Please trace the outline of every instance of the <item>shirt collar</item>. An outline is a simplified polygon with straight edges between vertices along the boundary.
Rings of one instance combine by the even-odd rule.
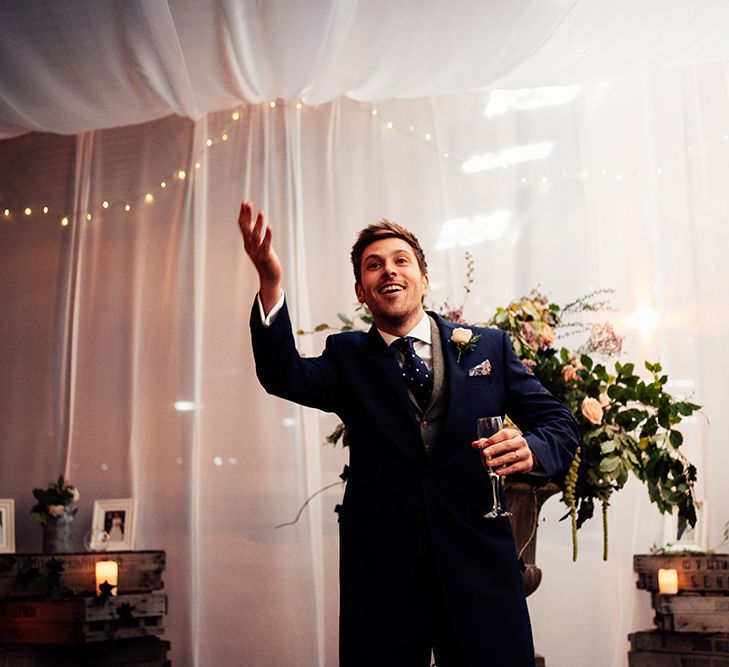
[[[429,345],[432,345],[430,325],[430,319],[423,310],[423,315],[419,322],[405,335],[410,336]],[[396,340],[401,337],[399,336],[393,335],[378,329],[380,335],[388,347]]]

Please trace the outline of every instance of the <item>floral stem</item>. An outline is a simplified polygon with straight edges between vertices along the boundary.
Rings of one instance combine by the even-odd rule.
[[[603,500],[602,503],[602,511],[603,533],[603,560],[606,561],[608,560],[608,502]]]

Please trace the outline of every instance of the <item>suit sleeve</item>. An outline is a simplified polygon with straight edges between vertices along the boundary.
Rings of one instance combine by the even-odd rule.
[[[547,476],[551,478],[565,471],[569,466],[574,456],[579,440],[579,435],[576,424],[570,412],[561,401],[548,392],[533,375],[527,373],[514,351],[507,334],[502,332],[506,389],[506,412],[522,431],[531,449],[536,455]]]
[[[325,350],[321,356],[313,358],[302,358],[296,348],[289,315],[286,302],[271,324],[266,327],[262,324],[259,306],[254,301],[250,321],[252,337],[252,344],[257,377],[267,393],[307,406],[334,413],[337,409],[339,390],[339,374],[334,360],[336,343],[334,336],[328,337]]]

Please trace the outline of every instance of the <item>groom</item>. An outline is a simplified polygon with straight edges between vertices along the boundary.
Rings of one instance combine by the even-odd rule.
[[[357,298],[372,312],[374,324],[367,333],[351,332],[328,336],[322,356],[303,359],[297,353],[282,288],[282,269],[261,211],[254,218],[252,204],[243,201],[238,221],[245,249],[259,273],[260,289],[251,314],[252,340],[258,378],[268,392],[306,406],[336,413],[347,428],[350,457],[348,481],[339,514],[340,542],[340,666],[345,667],[428,667],[432,650],[438,667],[534,667],[534,656],[530,624],[508,518],[484,519],[493,504],[489,480],[482,463],[503,475],[528,472],[536,467],[550,477],[567,468],[577,446],[577,433],[570,413],[521,366],[504,331],[474,328],[454,335],[455,325],[422,308],[429,286],[426,260],[417,239],[406,229],[385,220],[361,230],[351,252]],[[489,439],[476,440],[476,422],[479,417],[507,414],[521,429],[505,428]]]

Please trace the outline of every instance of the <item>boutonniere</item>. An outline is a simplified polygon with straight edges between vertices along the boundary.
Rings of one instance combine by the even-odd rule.
[[[457,350],[457,363],[460,363],[461,357],[464,354],[474,349],[476,342],[480,339],[481,335],[480,334],[474,335],[472,330],[460,327],[453,330],[450,340],[450,342],[456,346]]]

